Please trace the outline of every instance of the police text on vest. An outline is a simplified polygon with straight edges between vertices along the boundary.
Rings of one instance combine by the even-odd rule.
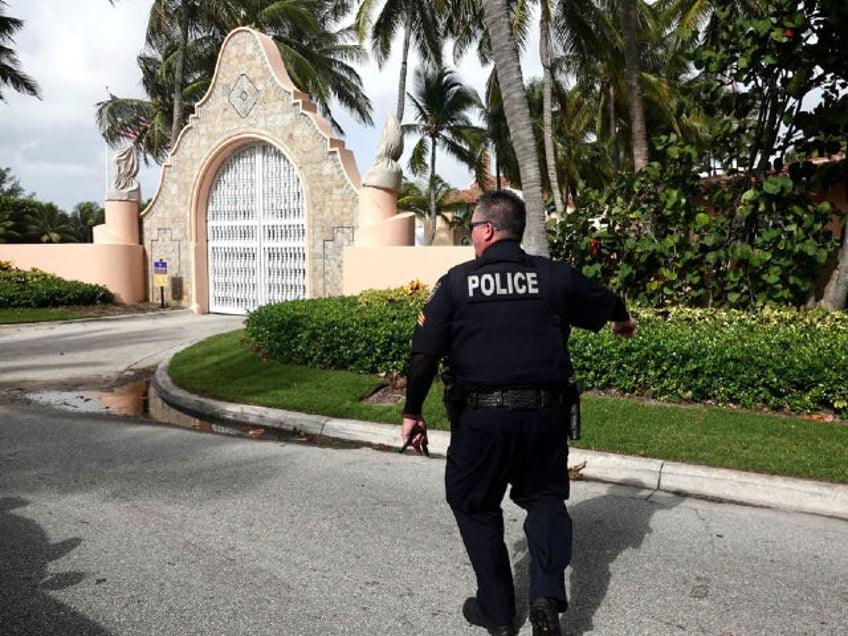
[[[469,298],[485,296],[522,296],[539,294],[538,277],[538,272],[519,272],[499,272],[482,274],[472,274],[467,277],[468,293]]]

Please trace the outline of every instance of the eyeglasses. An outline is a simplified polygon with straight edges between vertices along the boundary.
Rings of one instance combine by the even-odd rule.
[[[496,231],[502,229],[497,225],[489,221],[477,221],[475,222],[469,222],[467,226],[469,233],[473,232],[473,228],[484,225],[492,225],[492,228]]]

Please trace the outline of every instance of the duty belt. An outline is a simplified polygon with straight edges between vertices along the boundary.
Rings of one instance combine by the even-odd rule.
[[[510,410],[530,410],[550,407],[560,402],[561,392],[557,390],[530,388],[515,388],[480,392],[472,391],[467,394],[466,405],[472,408],[506,408]]]

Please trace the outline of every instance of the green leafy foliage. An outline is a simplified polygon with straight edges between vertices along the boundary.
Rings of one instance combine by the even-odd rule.
[[[0,195],[0,242],[11,243],[56,243],[77,241],[73,218],[53,203],[46,203],[30,199],[23,199]]]
[[[737,176],[706,182],[699,177],[697,150],[670,137],[659,139],[658,148],[663,153],[663,162],[653,162],[637,174],[621,174],[607,189],[585,189],[575,210],[550,227],[552,257],[567,260],[589,277],[603,282],[638,303],[658,307],[681,304],[694,307],[721,307],[755,310],[763,306],[802,306],[807,303],[824,262],[839,246],[828,225],[840,217],[827,202],[814,202],[804,185],[783,174],[771,176],[761,182]]]
[[[634,312],[639,320],[638,336],[630,341],[621,341],[605,331],[597,335],[579,331],[573,332],[570,346],[576,374],[594,388],[619,390],[631,394],[671,401],[688,401],[720,405],[735,405],[751,409],[769,409],[805,413],[832,410],[844,417],[848,414],[848,315],[824,310],[765,309],[755,315],[735,310],[694,309],[679,307],[659,310],[638,309]]]
[[[245,323],[248,342],[270,360],[288,363],[335,369],[344,369],[364,373],[384,373],[399,374],[404,372],[409,352],[409,345],[417,314],[423,304],[425,291],[422,285],[414,283],[405,288],[385,291],[367,291],[356,297],[337,297],[286,302],[262,307],[249,315]]]
[[[633,311],[641,324],[636,338],[625,342],[605,330],[598,334],[575,330],[571,337],[571,352],[577,376],[594,389],[605,389],[670,401],[686,401],[806,413],[829,411],[848,417],[848,315],[823,310],[765,309],[755,314],[732,310],[671,307],[659,310],[640,308]],[[289,302],[261,307],[247,317],[246,341],[268,359],[281,363],[369,373],[404,374],[416,316],[424,301],[424,288],[412,293],[405,289],[363,292],[359,297],[340,297]]]
[[[728,170],[733,166],[762,178],[771,160],[776,160],[776,168],[791,149],[806,156],[829,155],[844,151],[848,124],[846,117],[848,74],[845,58],[848,41],[848,5],[842,0],[762,0],[742,5],[732,0],[718,0],[714,15],[721,25],[705,42],[697,40],[690,54],[705,89],[698,102],[708,112],[721,113],[726,117],[725,124],[711,141],[715,159]]]
[[[54,307],[111,303],[114,299],[112,294],[106,286],[92,284],[74,280],[68,281],[52,274],[37,270],[28,271],[17,269],[8,262],[0,262],[0,308],[25,308]]]

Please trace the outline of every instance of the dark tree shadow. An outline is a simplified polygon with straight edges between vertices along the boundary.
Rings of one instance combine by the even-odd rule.
[[[30,502],[16,497],[0,498],[0,623],[4,635],[17,635],[70,634],[92,636],[109,634],[104,628],[50,596],[46,591],[63,589],[80,583],[86,576],[80,572],[66,572],[51,574],[48,570],[48,564],[75,549],[82,541],[77,537],[51,544],[44,530],[32,520],[13,514],[12,510],[26,506]]]
[[[653,500],[635,496],[636,489],[612,486],[607,494],[567,506],[574,528],[572,563],[566,574],[570,584],[569,610],[562,616],[563,635],[578,636],[593,631],[593,617],[604,601],[610,584],[612,563],[627,549],[638,548],[651,531],[650,522],[655,511],[672,509],[682,501],[681,497],[664,496]],[[523,624],[528,617],[529,561],[526,539],[522,539],[513,545],[513,554],[520,555],[513,566],[516,595],[517,624]]]

